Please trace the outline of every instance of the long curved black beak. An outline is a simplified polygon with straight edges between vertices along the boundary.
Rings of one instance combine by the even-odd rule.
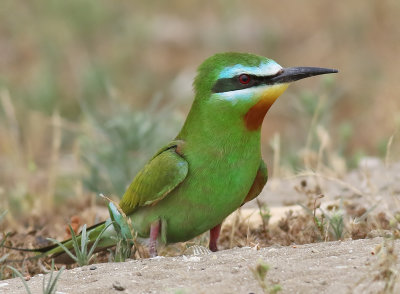
[[[278,74],[274,76],[269,78],[269,82],[273,84],[283,83],[287,83],[296,81],[302,79],[318,75],[336,73],[339,71],[335,69],[322,68],[316,67],[290,67],[288,68],[283,68]]]

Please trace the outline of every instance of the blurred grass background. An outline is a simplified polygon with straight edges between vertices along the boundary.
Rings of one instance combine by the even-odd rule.
[[[3,0],[0,7],[0,209],[8,209],[14,218],[22,212],[42,211],[69,199],[80,199],[101,193],[121,196],[134,175],[154,152],[178,132],[190,107],[193,97],[191,85],[197,66],[207,57],[217,52],[228,51],[252,52],[272,58],[283,66],[316,66],[338,68],[341,74],[302,81],[292,86],[271,108],[263,125],[263,154],[269,167],[293,172],[306,168],[316,168],[315,161],[340,174],[357,166],[358,160],[365,156],[386,157],[390,137],[390,161],[400,160],[400,145],[398,135],[400,124],[400,2],[396,0],[355,0],[345,4],[328,0],[287,1],[185,1],[181,0],[159,1],[45,0]]]

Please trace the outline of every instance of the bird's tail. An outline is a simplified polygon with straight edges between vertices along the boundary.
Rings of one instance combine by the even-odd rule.
[[[95,243],[97,238],[100,238],[96,246],[96,251],[100,251],[110,247],[116,245],[117,242],[116,233],[110,219],[108,220],[97,224],[90,227],[86,229],[86,234],[88,237],[88,247],[90,248]],[[46,257],[56,258],[58,262],[59,261],[63,261],[68,264],[69,259],[65,252],[64,247],[73,252],[74,247],[72,238],[60,242],[60,244],[55,244],[45,247],[32,249],[11,247],[3,245],[2,247],[13,250],[19,251],[30,252],[35,253],[35,255],[29,259],[34,259]],[[75,237],[80,247],[82,237],[82,233],[81,233]],[[59,245],[62,244],[63,246]]]
[[[78,247],[81,247],[82,237],[88,239],[87,246],[90,248],[95,245],[95,251],[99,251],[113,246],[117,244],[119,239],[121,238],[133,245],[132,241],[133,241],[132,227],[128,224],[126,215],[122,213],[119,207],[112,202],[110,202],[108,206],[110,218],[103,222],[92,226],[83,231],[79,235],[61,242],[57,242],[53,245],[45,247],[33,249],[19,248],[5,246],[2,243],[2,247],[14,250],[35,253],[35,255],[29,259],[34,259],[46,257],[56,258],[57,262],[68,263],[73,260],[66,253],[66,249],[73,252],[75,239]]]

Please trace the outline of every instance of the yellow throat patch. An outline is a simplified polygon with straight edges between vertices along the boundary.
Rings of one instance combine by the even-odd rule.
[[[262,124],[264,118],[269,109],[279,96],[288,88],[289,84],[279,84],[268,87],[263,91],[261,93],[259,101],[253,106],[249,110],[244,116],[244,120],[247,130],[256,130],[260,128]]]

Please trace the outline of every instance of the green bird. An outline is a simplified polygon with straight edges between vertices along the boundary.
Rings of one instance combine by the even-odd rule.
[[[230,52],[216,54],[203,62],[198,69],[194,84],[195,98],[186,120],[178,135],[155,154],[135,177],[120,201],[119,206],[130,219],[134,230],[140,240],[148,240],[150,255],[155,257],[158,242],[171,243],[187,241],[209,230],[210,234],[209,249],[217,252],[217,242],[223,220],[241,206],[259,195],[267,181],[267,168],[261,156],[260,132],[264,117],[277,98],[285,91],[291,82],[312,76],[338,72],[333,69],[310,67],[296,67],[284,68],[271,59],[251,54]],[[116,226],[109,226],[101,237],[98,248],[105,248],[115,245]],[[59,255],[63,250],[57,245],[35,250],[43,255]],[[111,220],[108,220],[89,229],[90,237],[94,240]],[[64,246],[72,248],[71,240],[66,240]],[[114,206],[114,214],[118,215]]]

